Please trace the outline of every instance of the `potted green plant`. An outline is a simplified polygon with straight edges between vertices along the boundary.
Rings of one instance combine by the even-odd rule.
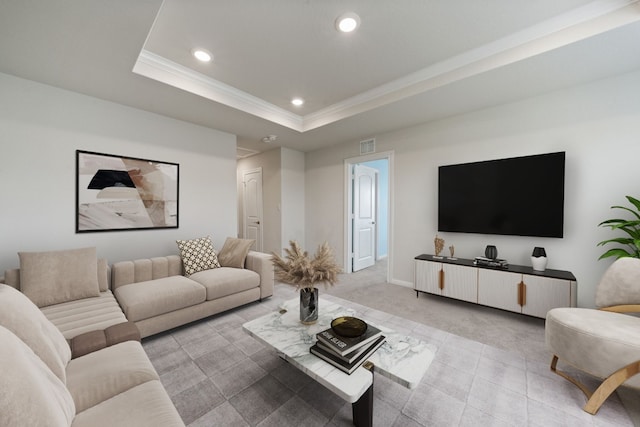
[[[337,280],[337,276],[341,271],[340,267],[335,262],[332,251],[326,242],[319,246],[312,260],[306,251],[303,251],[296,241],[290,241],[290,248],[284,248],[287,257],[283,258],[274,252],[272,252],[276,278],[282,282],[294,285],[300,292],[300,320],[306,324],[312,324],[317,321],[318,313],[318,292],[317,285],[323,282],[325,286],[334,284]]]
[[[599,242],[597,246],[601,246],[611,243],[622,245],[624,247],[617,247],[610,249],[600,256],[599,259],[610,257],[614,257],[618,258],[627,257],[640,258],[640,200],[634,198],[626,195],[626,199],[632,204],[635,209],[623,206],[612,206],[611,209],[621,209],[629,212],[633,215],[634,219],[625,219],[617,218],[606,220],[600,223],[599,226],[609,227],[613,230],[620,230],[627,234],[628,236],[609,239]]]

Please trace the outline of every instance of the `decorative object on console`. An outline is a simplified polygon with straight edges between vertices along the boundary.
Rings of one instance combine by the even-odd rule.
[[[337,276],[341,270],[334,260],[333,253],[326,241],[318,247],[313,259],[309,258],[307,251],[303,251],[296,241],[290,241],[290,248],[285,248],[286,258],[272,252],[272,260],[275,270],[276,278],[282,282],[294,285],[300,292],[300,320],[306,324],[316,323],[318,316],[318,294],[317,285],[323,282],[325,286],[336,284]]]
[[[503,259],[492,258],[482,257],[476,257],[474,260],[474,264],[477,265],[491,267],[508,268],[509,266],[507,261]]]
[[[630,236],[628,237],[619,237],[602,241],[597,244],[597,246],[602,246],[609,243],[615,243],[621,245],[625,245],[629,250],[618,247],[610,249],[599,257],[599,259],[610,257],[622,258],[627,257],[640,258],[640,200],[634,198],[626,195],[626,199],[635,207],[635,211],[629,208],[622,206],[612,206],[611,208],[623,209],[631,213],[636,217],[632,220],[620,219],[619,218],[606,220],[600,223],[599,226],[604,226],[609,227],[613,230],[622,230]]]
[[[434,259],[435,258],[442,258],[440,255],[444,247],[445,240],[441,238],[436,235],[434,239],[435,253]]]
[[[496,259],[498,255],[498,252],[496,246],[492,245],[487,245],[485,249],[485,257],[491,259]]]
[[[447,258],[451,260],[455,260],[458,259],[454,257],[455,249],[454,245],[450,245],[452,246],[449,246],[450,256]]]
[[[538,271],[545,271],[547,263],[546,252],[544,248],[540,247],[534,247],[532,254],[531,259],[533,270]]]
[[[76,150],[76,233],[121,230],[131,230],[169,228],[178,228],[179,164]]]

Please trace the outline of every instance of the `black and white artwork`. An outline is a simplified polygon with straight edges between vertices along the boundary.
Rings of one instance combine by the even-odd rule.
[[[179,164],[164,162],[76,150],[76,233],[87,232],[168,228],[178,228]]]

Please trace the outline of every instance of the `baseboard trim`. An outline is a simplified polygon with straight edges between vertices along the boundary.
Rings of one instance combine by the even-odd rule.
[[[413,289],[414,288],[414,284],[412,282],[404,281],[396,279],[391,279],[390,282],[392,284],[409,288]]]

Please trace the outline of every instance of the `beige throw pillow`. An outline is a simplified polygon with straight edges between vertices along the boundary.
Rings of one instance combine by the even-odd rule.
[[[99,290],[96,248],[83,248],[78,249],[44,252],[20,252],[20,285],[22,292],[30,298],[38,307],[42,307],[84,298],[99,296]]]
[[[61,332],[52,322],[47,319],[40,309],[28,298],[19,291],[7,285],[0,284],[0,325],[8,329],[20,338],[49,368],[62,382],[66,384],[66,367],[71,359],[71,351],[69,345]]]
[[[226,240],[218,256],[219,261],[221,266],[226,267],[244,268],[245,260],[248,253],[255,240],[251,239],[247,239],[233,238],[229,237]]]
[[[183,264],[184,272],[187,277],[197,272],[220,267],[217,255],[209,236],[205,237],[188,240],[177,240],[176,242],[180,251]]]
[[[24,342],[8,330],[0,326],[0,361],[2,361],[2,385],[0,389],[0,424],[8,426],[70,426],[75,416],[75,406],[72,396],[63,383]]]

